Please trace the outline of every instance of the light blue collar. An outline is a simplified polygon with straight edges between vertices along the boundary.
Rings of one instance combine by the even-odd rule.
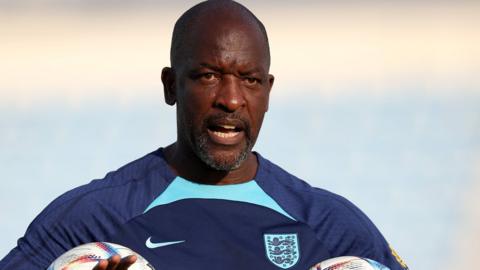
[[[255,180],[250,181],[238,184],[224,185],[208,185],[195,183],[187,180],[181,177],[177,176],[170,184],[165,191],[156,198],[146,209],[144,213],[156,206],[168,204],[179,200],[188,199],[214,199],[236,201],[254,204],[269,208],[295,221],[286,211],[282,209],[278,203],[274,200],[259,186]]]

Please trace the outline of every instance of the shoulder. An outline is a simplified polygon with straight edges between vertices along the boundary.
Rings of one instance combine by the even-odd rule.
[[[358,251],[367,252],[368,249],[385,249],[386,243],[383,237],[370,219],[355,205],[344,197],[324,189],[313,187],[303,180],[289,173],[280,167],[261,157],[263,182],[262,186],[266,192],[276,200],[284,210],[300,222],[305,223],[313,229],[318,238],[325,242],[332,254],[344,254],[348,251]]]
[[[335,217],[340,218],[353,217],[362,220],[366,217],[354,204],[347,199],[330,191],[320,188],[314,187],[305,181],[288,172],[279,166],[264,158],[261,158],[263,174],[264,181],[268,189],[272,191],[275,197],[283,197],[290,198],[294,201],[293,205],[304,210],[302,215],[296,215],[300,220],[311,221],[320,213],[324,213],[328,212]]]
[[[109,173],[102,179],[94,180],[88,184],[73,189],[60,196],[48,205],[33,221],[29,226],[24,237],[19,240],[18,247],[24,254],[31,254],[46,265],[65,251],[73,247],[87,242],[104,241],[115,232],[118,227],[137,215],[141,214],[152,200],[167,187],[170,176],[166,164],[158,153],[153,152],[145,156]],[[42,250],[41,254],[36,253],[38,249]]]
[[[347,214],[363,216],[361,212],[355,205],[345,198],[337,194],[321,188],[314,187],[305,181],[288,172],[279,166],[259,155],[260,167],[258,174],[258,179],[262,184],[263,187],[277,199],[284,197],[289,198],[293,205],[303,208],[308,205],[309,209],[314,212],[304,213],[312,215],[316,212],[334,210],[337,214],[342,216]],[[308,215],[302,216],[298,219],[303,220],[310,219]]]
[[[100,205],[108,205],[116,209],[111,209],[121,212],[128,209],[135,211],[139,211],[142,205],[141,201],[148,201],[149,198],[155,196],[152,188],[156,186],[161,189],[162,181],[158,181],[169,177],[165,167],[166,165],[155,151],[127,164],[116,170],[107,173],[105,177],[101,179],[96,179],[87,184],[75,188],[63,194],[56,199],[45,208],[40,218],[45,218],[63,209],[68,208],[71,212],[74,208],[76,214],[84,212],[92,213],[103,210],[97,207]],[[140,201],[128,201],[127,198],[131,200],[142,200]],[[133,196],[137,194],[142,194],[142,196]]]

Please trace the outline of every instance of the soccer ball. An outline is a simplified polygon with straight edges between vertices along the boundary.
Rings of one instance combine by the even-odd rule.
[[[92,270],[97,265],[100,260],[105,259],[117,254],[121,256],[122,258],[129,255],[134,255],[138,258],[133,265],[129,267],[129,270],[156,270],[143,257],[126,247],[116,244],[104,242],[92,242],[94,243],[89,243],[78,246],[66,252],[59,257],[51,264],[47,270]]]
[[[375,261],[365,258],[358,257],[352,256],[343,256],[341,257],[332,258],[321,262],[310,268],[310,270],[389,270],[389,268]]]

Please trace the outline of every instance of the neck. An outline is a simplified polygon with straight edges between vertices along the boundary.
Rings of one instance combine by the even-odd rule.
[[[236,169],[228,171],[221,171],[213,169],[208,166],[201,160],[189,149],[184,149],[177,142],[166,147],[163,152],[169,166],[178,175],[185,179],[202,184],[219,185],[236,184],[246,182],[254,178],[258,167],[258,163],[257,158],[254,154],[250,152],[247,159]]]

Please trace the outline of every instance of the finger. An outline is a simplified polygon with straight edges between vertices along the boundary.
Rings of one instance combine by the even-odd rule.
[[[106,270],[116,270],[117,268],[120,263],[121,259],[120,255],[112,255],[108,260],[108,268],[107,266]]]
[[[137,261],[137,256],[133,255],[131,255],[122,259],[119,264],[116,270],[126,270]]]
[[[97,264],[92,270],[106,270],[109,263],[108,260],[100,260]]]

